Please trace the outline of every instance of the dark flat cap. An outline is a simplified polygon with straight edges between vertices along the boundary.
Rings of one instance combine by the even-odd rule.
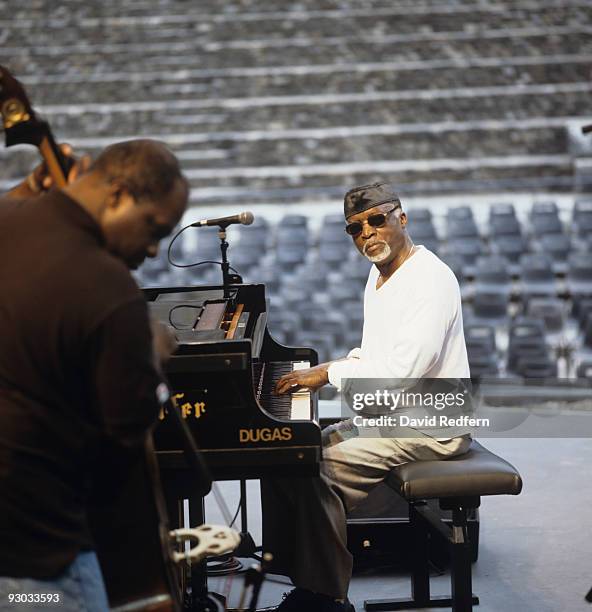
[[[383,182],[378,182],[372,184],[355,187],[347,192],[344,199],[344,215],[346,218],[385,203],[392,202],[400,204],[399,197],[394,191],[389,183]]]

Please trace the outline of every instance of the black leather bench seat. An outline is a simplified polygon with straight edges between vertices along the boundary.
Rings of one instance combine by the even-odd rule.
[[[507,494],[518,495],[522,488],[522,480],[516,469],[508,462],[486,449],[473,439],[469,452],[443,461],[421,461],[408,463],[393,469],[386,480],[387,484],[407,500],[495,495]]]

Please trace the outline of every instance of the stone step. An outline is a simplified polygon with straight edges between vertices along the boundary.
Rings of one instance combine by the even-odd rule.
[[[254,40],[236,40],[208,42],[195,37],[189,39],[166,42],[153,41],[133,43],[128,41],[121,43],[78,41],[72,44],[64,44],[57,38],[47,45],[32,42],[25,47],[3,47],[5,54],[11,58],[13,67],[17,65],[23,74],[28,70],[37,76],[35,71],[29,70],[31,62],[47,58],[61,58],[65,60],[75,55],[77,62],[84,61],[84,56],[89,55],[96,63],[97,55],[104,57],[116,55],[126,61],[133,59],[153,58],[162,61],[173,54],[171,61],[179,57],[179,64],[200,61],[200,53],[227,50],[260,50],[298,48],[306,49],[313,46],[319,51],[330,51],[332,47],[337,47],[339,51],[347,50],[353,41],[351,37],[338,34],[311,39],[305,32],[298,36],[287,39],[261,38]],[[405,34],[391,33],[370,35],[360,32],[355,40],[357,50],[369,44],[378,47],[382,45],[397,45],[401,47],[417,43],[447,43],[459,41],[508,39],[515,38],[551,37],[569,35],[590,34],[592,26],[584,23],[566,26],[527,25],[523,27],[501,28],[495,27],[476,30],[433,31],[419,31]]]
[[[387,63],[392,66],[402,65],[403,70],[430,69],[432,61],[445,66],[464,65],[472,60],[489,60],[489,65],[500,66],[508,59],[523,58],[528,61],[534,58],[571,55],[588,56],[592,53],[592,25],[578,28],[556,28],[531,35],[516,34],[482,39],[478,33],[458,40],[419,40],[402,43],[394,37],[362,44],[360,40],[341,38],[339,43],[328,45],[309,39],[306,45],[292,45],[286,40],[279,53],[276,45],[260,48],[245,48],[197,49],[188,54],[173,53],[162,50],[142,51],[143,44],[136,49],[116,51],[102,50],[98,61],[97,53],[46,54],[16,53],[9,67],[26,84],[64,84],[124,82],[191,82],[197,79],[220,79],[237,76],[244,69],[250,69],[248,75],[259,77],[314,73],[318,66],[356,72],[358,65]]]
[[[229,40],[272,38],[283,40],[300,36],[305,31],[308,37],[321,39],[325,36],[334,36],[337,29],[341,35],[355,38],[362,32],[367,35],[383,35],[390,32],[409,33],[428,30],[441,31],[471,30],[477,31],[485,27],[509,28],[533,25],[560,26],[575,26],[592,22],[592,7],[589,2],[579,1],[560,3],[553,1],[523,2],[518,5],[494,4],[463,5],[452,10],[447,5],[437,9],[433,6],[403,7],[393,6],[327,10],[306,10],[275,12],[241,12],[209,14],[203,11],[141,16],[86,17],[65,11],[48,17],[46,9],[32,14],[28,6],[12,14],[10,19],[0,20],[0,30],[4,30],[3,44],[7,46],[25,45],[34,37],[36,44],[51,44],[58,40],[63,44],[74,44],[82,38],[92,43],[108,43],[159,41],[176,41],[190,37],[199,37],[203,41],[219,42]]]
[[[379,180],[391,180],[402,194],[429,194],[525,191],[540,192],[563,192],[573,190],[574,178],[570,156],[527,156],[519,158],[504,156],[493,158],[453,159],[432,161],[412,160],[405,162],[376,161],[353,164],[330,164],[322,166],[274,168],[275,173],[271,175],[261,168],[237,168],[231,173],[192,170],[187,172],[192,185],[191,202],[198,205],[235,205],[239,201],[241,209],[257,204],[319,203],[342,196],[349,187]]]
[[[192,15],[205,19],[248,19],[252,15],[298,14],[304,12],[360,10],[360,0],[314,0],[285,4],[283,9],[276,0],[226,0],[223,4],[216,0],[203,0],[195,4],[177,0],[128,0],[123,4],[117,0],[105,0],[101,2],[80,4],[79,0],[61,0],[57,8],[53,2],[38,0],[29,4],[25,10],[22,3],[12,0],[5,0],[1,4],[21,19],[46,18],[48,9],[53,9],[52,20],[75,19],[137,17],[145,19],[168,18],[174,22],[178,15]],[[389,0],[364,0],[364,6],[366,10],[388,9],[400,12],[410,11],[421,12],[460,12],[473,9],[476,5],[475,0],[398,0],[395,7]],[[515,6],[521,2],[514,0],[497,1],[491,9]]]
[[[56,134],[63,140],[85,134],[90,137],[105,136],[177,133],[181,130],[199,132],[327,128],[346,125],[351,126],[367,125],[370,117],[374,125],[399,125],[459,120],[529,119],[533,117],[589,116],[591,83],[563,83],[516,86],[442,89],[436,91],[424,90],[268,97],[243,99],[237,98],[221,98],[217,100],[185,100],[167,101],[151,100],[132,103],[100,104],[63,104],[43,106],[38,109],[50,120]]]
[[[490,157],[509,151],[515,156],[535,154],[540,155],[560,155],[568,152],[567,133],[564,124],[551,125],[541,119],[539,125],[529,129],[519,125],[513,127],[485,122],[479,127],[465,124],[461,130],[452,125],[449,129],[430,129],[427,125],[423,131],[392,130],[390,134],[381,128],[355,131],[345,127],[313,135],[304,130],[302,136],[296,131],[290,135],[278,133],[275,139],[271,133],[265,138],[248,138],[240,131],[223,139],[179,142],[177,138],[167,141],[166,135],[159,135],[178,156],[185,170],[210,168],[217,170],[253,166],[274,168],[278,166],[365,162],[375,160],[405,161],[410,159],[432,161],[463,157],[470,151],[471,158]],[[8,151],[2,155],[6,173],[18,177],[36,161],[37,153],[31,146],[19,151]],[[95,157],[104,146],[101,141],[93,143],[87,139],[87,146],[79,149]]]
[[[139,75],[125,79],[125,86],[113,79],[113,74],[105,75],[104,81],[94,80],[83,85],[77,82],[28,84],[42,79],[21,79],[31,100],[37,105],[58,104],[65,100],[82,103],[112,103],[139,100],[206,100],[210,98],[252,98],[306,93],[310,95],[390,91],[427,90],[441,90],[454,83],[456,87],[469,88],[478,87],[587,82],[590,71],[590,54],[497,58],[480,58],[472,60],[446,60],[426,62],[385,62],[334,67],[329,65],[312,70],[287,70],[258,75],[242,74],[240,70],[233,70],[228,77],[193,77],[183,72],[163,74],[150,80],[137,78]]]

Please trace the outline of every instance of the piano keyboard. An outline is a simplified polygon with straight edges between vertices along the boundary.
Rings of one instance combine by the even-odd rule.
[[[260,362],[254,365],[254,384],[256,398],[264,409],[277,418],[287,420],[313,420],[312,412],[311,395],[308,390],[300,390],[292,394],[278,395],[273,394],[277,381],[284,375],[296,370],[307,369],[311,364],[307,361],[300,361],[296,362]]]

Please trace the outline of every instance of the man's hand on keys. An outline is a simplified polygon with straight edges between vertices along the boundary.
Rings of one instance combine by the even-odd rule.
[[[300,370],[295,370],[281,377],[277,383],[275,389],[275,394],[280,395],[288,393],[293,393],[305,388],[314,391],[323,386],[329,382],[328,375],[328,370],[331,363],[327,362],[308,369]]]

